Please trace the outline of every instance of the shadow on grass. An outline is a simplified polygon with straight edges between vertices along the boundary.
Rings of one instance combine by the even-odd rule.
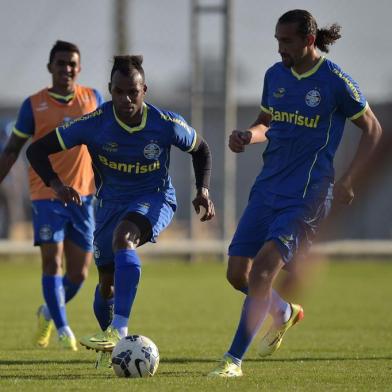
[[[260,358],[246,358],[244,362],[299,362],[326,361],[324,362],[333,361],[369,361],[388,360],[392,360],[392,355],[388,356],[379,356],[357,357],[305,357],[283,358],[270,358],[266,359]],[[170,364],[203,363],[215,363],[219,361],[219,359],[199,358],[161,358],[161,363]]]
[[[60,360],[56,359],[52,360],[48,359],[28,359],[24,360],[0,360],[0,366],[5,365],[11,366],[16,365],[40,365],[55,364],[53,365],[60,364],[68,364],[72,365],[87,364],[92,365],[94,362],[94,360],[80,359],[66,359]]]
[[[88,360],[0,360],[0,366],[47,365],[77,365],[86,364],[89,368],[89,372],[83,372],[80,374],[69,374],[66,370],[64,374],[37,374],[33,375],[29,374],[12,374],[12,368],[8,374],[2,371],[1,380],[15,380],[48,381],[55,380],[59,381],[84,380],[88,379],[95,380],[99,379],[104,380],[109,380],[115,377],[111,369],[98,371],[92,368],[92,362]],[[392,360],[392,355],[387,356],[349,357],[307,357],[285,358],[271,358],[267,359],[255,358],[246,359],[246,362],[254,362],[289,363],[302,362],[359,361],[375,361]],[[169,358],[160,360],[162,364],[174,364],[209,363],[213,364],[219,361],[215,359],[203,358]],[[201,376],[205,376],[204,371],[196,370],[178,370],[174,371],[168,370],[159,371],[159,375],[164,377]]]
[[[42,381],[48,381],[55,380],[61,382],[61,381],[82,380],[90,379],[94,380],[98,379],[107,380],[113,376],[114,378],[114,373],[101,373],[97,372],[93,374],[86,374],[74,375],[68,374],[60,375],[56,374],[52,375],[37,375],[39,374],[31,375],[2,375],[1,378],[2,381],[9,380],[19,380]]]
[[[304,357],[282,358],[246,358],[244,362],[309,362],[318,361],[322,362],[335,361],[369,361],[392,360],[392,355],[388,355],[386,356],[349,357]],[[85,359],[78,359],[48,360],[43,359],[38,360],[31,359],[27,360],[0,360],[0,366],[33,365],[49,365],[47,364],[60,365],[75,365],[86,364],[91,367],[94,361]],[[160,362],[163,364],[176,364],[199,363],[215,363],[219,361],[219,358],[214,359],[208,358],[161,358]]]

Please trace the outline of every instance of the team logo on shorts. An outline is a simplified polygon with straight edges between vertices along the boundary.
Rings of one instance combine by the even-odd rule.
[[[321,101],[321,96],[319,91],[317,90],[311,90],[306,94],[305,99],[305,101],[307,105],[311,107],[315,107],[319,105]]]
[[[96,244],[93,244],[93,248],[94,258],[97,259],[100,257],[100,251]]]
[[[155,143],[149,143],[151,144],[146,145],[143,151],[145,158],[152,160],[157,160],[162,152],[160,147]]]
[[[108,152],[117,152],[118,150],[118,144],[115,142],[106,142],[102,147],[102,149]]]
[[[53,235],[53,233],[51,227],[48,225],[44,225],[40,228],[39,232],[39,236],[41,240],[46,241],[51,239]]]

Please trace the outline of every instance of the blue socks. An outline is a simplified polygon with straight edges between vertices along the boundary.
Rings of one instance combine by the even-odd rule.
[[[50,308],[53,308],[53,312],[58,313],[55,308],[61,305],[53,305],[53,301],[50,305],[46,300],[46,295],[53,299],[60,298],[64,298],[63,302],[67,303],[75,296],[82,286],[84,282],[78,283],[74,283],[70,281],[67,275],[65,275],[61,278],[62,280],[61,284],[57,281],[61,276],[55,276],[43,275],[42,280],[42,285],[44,293],[45,304],[43,310],[45,318],[49,321],[52,317]],[[65,294],[59,297],[54,293],[50,291],[54,289],[57,290],[62,290]],[[66,318],[61,317],[57,320],[62,324],[66,322]],[[53,277],[55,282],[50,283]],[[58,288],[62,285],[62,289]]]
[[[65,295],[65,303],[67,303],[75,296],[82,286],[84,282],[78,283],[74,283],[70,281],[67,275],[64,275],[62,281],[64,289]]]
[[[114,298],[107,299],[103,298],[101,294],[99,288],[98,284],[96,287],[93,306],[95,315],[97,319],[102,330],[105,331],[111,323],[113,318]]]
[[[43,295],[51,316],[55,324],[57,329],[68,325],[66,314],[65,305],[65,296],[63,282],[63,277],[59,275],[54,276],[42,275],[42,281]]]
[[[140,260],[135,250],[122,249],[115,253],[114,296],[114,316],[112,325],[115,329],[124,330],[127,326],[128,321],[132,305],[136,296],[137,288],[141,274],[141,265]]]
[[[241,360],[243,357],[253,339],[259,330],[269,311],[271,296],[262,299],[254,297],[247,296],[244,303],[239,324],[231,346],[227,354],[236,359]]]

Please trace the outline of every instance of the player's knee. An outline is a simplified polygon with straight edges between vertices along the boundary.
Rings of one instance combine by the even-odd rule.
[[[247,278],[244,274],[237,272],[239,271],[235,271],[232,269],[228,268],[227,270],[226,277],[228,281],[234,289],[241,291],[248,285]]]
[[[112,245],[114,252],[122,249],[136,249],[137,246],[140,240],[140,232],[136,225],[131,222],[127,222],[124,224],[120,224],[115,230],[113,236]]]
[[[256,282],[260,285],[267,287],[271,286],[276,275],[276,269],[275,265],[274,260],[270,260],[268,256],[261,258],[256,258],[251,269],[249,276],[249,280],[252,282]]]
[[[109,299],[113,297],[114,293],[114,289],[113,285],[101,283],[99,286],[100,293],[103,298],[105,299]]]
[[[250,274],[250,280],[254,281],[258,281],[259,283],[264,285],[268,285],[272,284],[272,280],[274,275],[268,269],[257,267],[259,266],[254,266],[251,271]]]
[[[131,239],[126,235],[117,235],[113,237],[112,246],[114,252],[124,249],[136,249],[138,241]]]
[[[80,271],[75,271],[69,272],[68,270],[67,274],[71,282],[75,283],[76,284],[80,284],[84,282],[87,278],[88,274],[88,272],[87,268]]]
[[[62,259],[59,255],[59,257],[55,256],[56,257],[45,257],[45,255],[42,259],[43,269],[43,273],[46,275],[58,275],[62,274]]]

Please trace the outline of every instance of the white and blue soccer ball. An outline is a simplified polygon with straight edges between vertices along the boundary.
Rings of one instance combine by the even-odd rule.
[[[119,377],[137,378],[153,376],[158,368],[159,362],[159,352],[157,347],[151,339],[141,335],[131,335],[123,338],[117,343],[112,353],[112,364],[115,374]]]

